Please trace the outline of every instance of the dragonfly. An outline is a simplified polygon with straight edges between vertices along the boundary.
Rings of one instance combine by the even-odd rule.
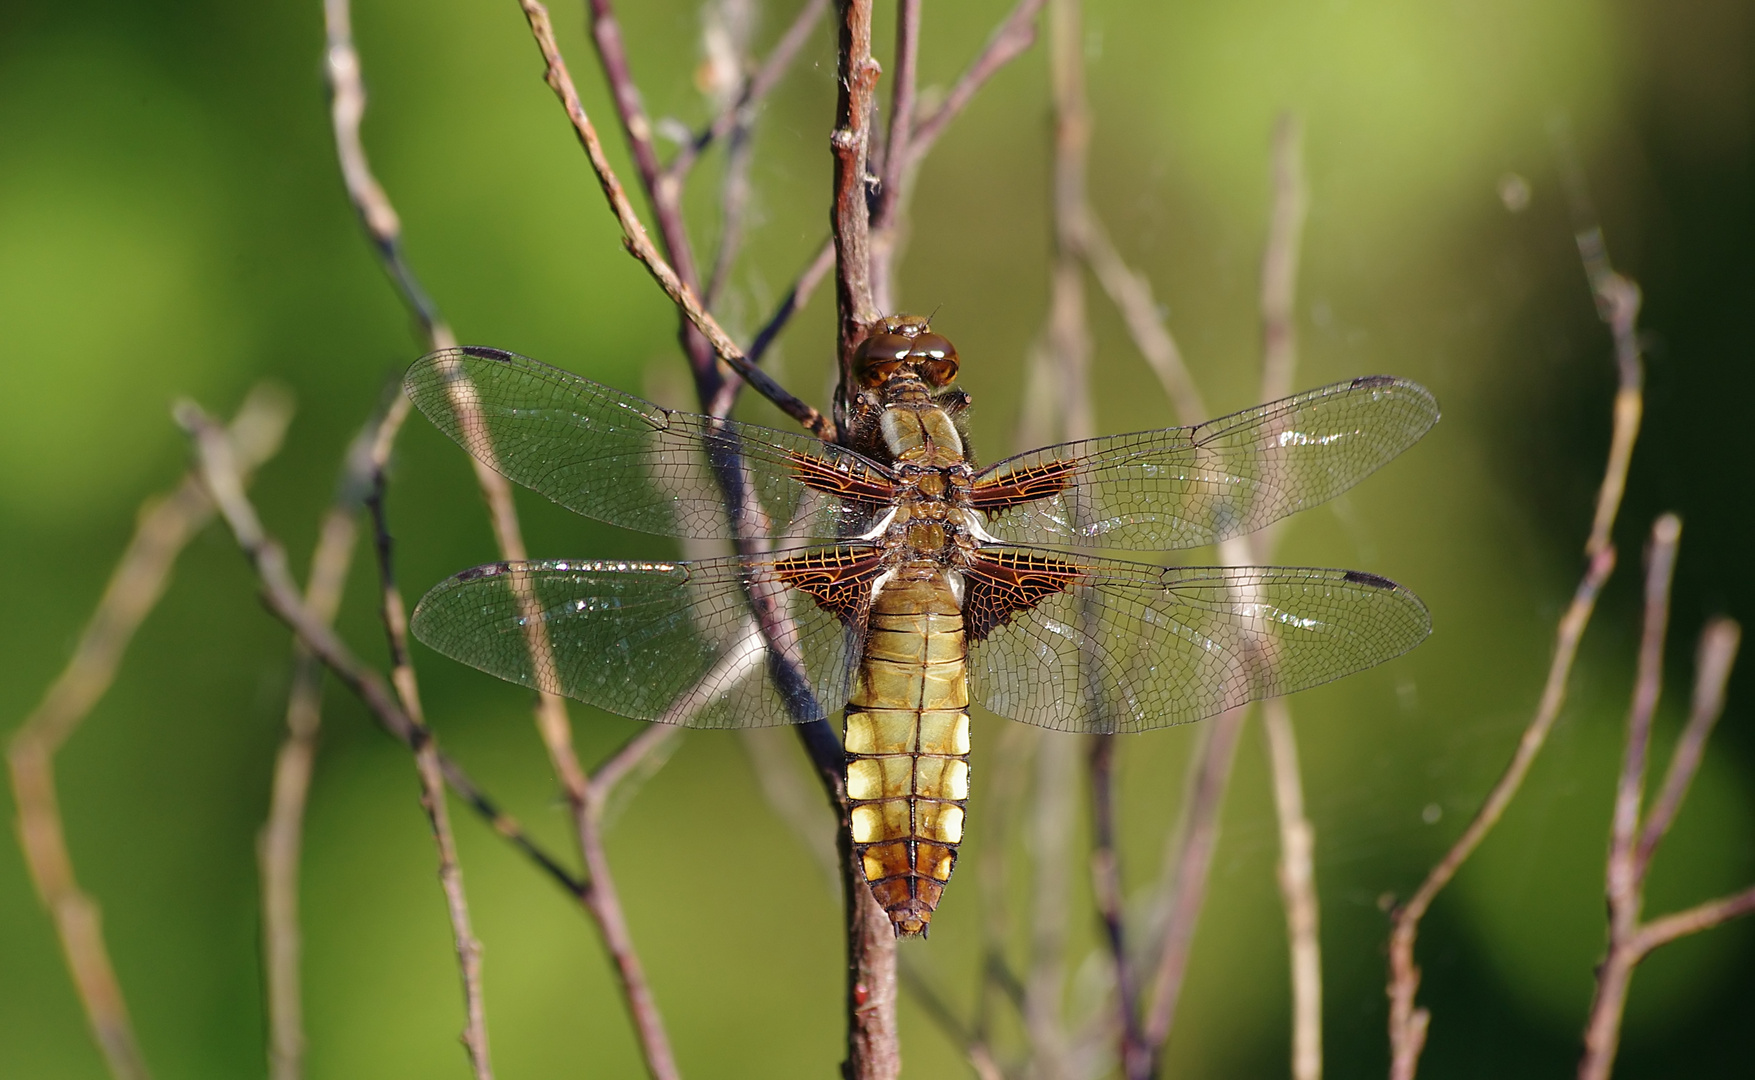
[[[847,818],[857,865],[899,937],[926,934],[963,841],[970,786],[970,705],[1049,730],[1107,735],[1176,726],[1354,673],[1406,653],[1430,634],[1429,612],[1413,592],[1376,574],[1341,569],[1162,565],[1109,558],[1103,552],[1167,552],[1222,543],[1340,494],[1416,442],[1440,417],[1434,397],[1417,383],[1388,376],[1357,377],[1205,423],[1060,443],[980,466],[970,453],[957,350],[923,318],[887,317],[854,351],[840,442],[670,409],[508,351],[475,346],[441,350],[417,360],[404,379],[411,400],[433,423],[481,462],[574,512],[624,528],[673,537],[735,541],[738,555],[694,560],[497,562],[461,572],[428,591],[411,618],[415,636],[442,654],[502,679],[642,720],[713,729],[816,722],[842,711]]]

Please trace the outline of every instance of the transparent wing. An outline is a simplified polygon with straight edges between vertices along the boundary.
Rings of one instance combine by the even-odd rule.
[[[417,607],[410,623],[416,638],[451,658],[519,685],[564,695],[625,716],[701,728],[763,727],[830,714],[846,703],[849,673],[861,649],[858,630],[785,582],[798,566],[822,564],[818,553],[666,563],[563,561],[491,564],[463,572],[432,588]],[[779,646],[808,685],[778,689],[747,597],[752,592],[779,607],[793,631]]]
[[[1433,395],[1416,383],[1387,376],[1371,376],[1331,385],[1195,426],[1105,437],[1042,448],[996,463],[975,477],[974,504],[987,514],[987,531],[1010,543],[1163,551],[1199,546],[1246,533],[1343,492],[1417,441],[1440,417]]]
[[[1050,729],[1083,732],[1134,732],[1199,720],[1254,700],[1306,689],[1394,658],[1419,644],[1431,632],[1428,611],[1413,593],[1384,578],[1353,571],[1293,568],[1165,568],[1119,562],[1076,560],[1024,549],[988,549],[964,571],[965,625],[969,629],[971,692],[990,711]]]
[[[779,534],[799,539],[834,539],[861,531],[888,500],[890,481],[887,471],[856,453],[800,435],[670,410],[518,354],[481,347],[441,350],[418,359],[405,376],[405,388],[414,404],[441,430],[489,467],[582,515],[643,532],[700,538],[731,536],[733,523],[763,537]]]

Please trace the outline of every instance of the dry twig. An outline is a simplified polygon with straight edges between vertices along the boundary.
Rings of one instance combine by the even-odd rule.
[[[1651,859],[1674,820],[1700,762],[1706,740],[1723,708],[1726,687],[1740,640],[1740,627],[1730,619],[1714,619],[1703,631],[1697,657],[1696,680],[1689,720],[1670,762],[1660,797],[1642,830],[1640,823],[1652,721],[1660,691],[1670,588],[1680,535],[1680,521],[1667,513],[1655,521],[1648,553],[1644,624],[1628,723],[1627,742],[1618,784],[1606,873],[1609,931],[1608,952],[1599,969],[1578,1072],[1579,1080],[1608,1080],[1618,1048],[1621,1022],[1634,968],[1654,949],[1684,935],[1700,932],[1729,919],[1755,911],[1755,887],[1649,922],[1642,922],[1645,883]]]
[[[323,664],[302,644],[295,640],[293,670],[286,712],[287,734],[277,752],[270,795],[270,812],[258,838],[258,859],[262,885],[263,955],[271,1080],[300,1080],[306,1046],[303,1026],[299,889],[304,814],[315,760],[323,681]],[[303,599],[308,610],[326,625],[333,625],[342,597],[358,533],[357,516],[369,484],[371,428],[366,429],[351,445],[334,501],[322,520]]]
[[[622,185],[609,164],[597,134],[584,109],[557,44],[546,7],[538,0],[519,0],[545,63],[545,80],[561,102],[623,232],[625,246],[643,264],[692,325],[712,347],[715,353],[761,394],[819,437],[832,438],[833,430],[831,423],[811,406],[787,392],[752,363],[700,302],[695,292],[657,250],[633,208]],[[716,378],[702,367],[695,368],[698,388]],[[716,392],[709,388],[704,397],[712,399]]]
[[[497,812],[473,787],[465,797],[573,893],[592,915],[618,972],[648,1070],[661,1080],[676,1076],[673,1055],[620,909],[612,877],[602,855],[594,793],[574,750],[570,724],[562,698],[540,693],[536,706],[537,726],[573,812],[576,839],[591,878],[588,884],[580,884],[526,839],[513,821]],[[399,256],[399,224],[385,194],[372,177],[357,131],[365,100],[359,82],[359,64],[348,29],[346,0],[326,0],[330,34],[331,81],[336,100],[336,139],[349,192],[376,247],[384,254],[405,299],[420,315],[429,348],[442,348],[456,343]],[[511,562],[528,558],[508,481],[487,462],[471,459],[479,484],[488,503],[501,557]],[[559,69],[549,80],[564,101],[578,102],[548,27],[546,11],[539,4],[528,14],[544,52]],[[399,395],[386,417],[372,450],[380,474],[410,404]],[[468,934],[459,934],[459,951],[468,972]],[[532,649],[545,650],[548,642],[533,634]],[[633,217],[623,198],[624,224]],[[485,1049],[485,1033],[471,1046]],[[472,1011],[471,1031],[480,1031]],[[419,751],[422,743],[417,739],[409,744]],[[423,776],[429,775],[428,763],[422,762]],[[592,132],[588,147],[597,145]]]
[[[392,542],[385,510],[385,458],[372,455],[372,493],[369,499],[380,585],[380,612],[391,662],[391,681],[411,726],[415,764],[421,787],[421,800],[439,853],[438,876],[445,896],[458,960],[465,1003],[465,1027],[462,1038],[476,1080],[491,1080],[493,1074],[488,1047],[485,1010],[481,982],[481,942],[474,936],[445,795],[445,785],[436,740],[424,717],[416,677],[408,650],[406,609],[395,579]],[[378,441],[387,454],[388,440]]]
[[[660,184],[669,183],[680,185],[704,151],[716,141],[749,124],[752,111],[772,90],[791,66],[828,6],[828,0],[805,0],[793,21],[756,72],[745,80],[737,95],[695,136],[683,144],[669,164],[663,168]]]
[[[1572,665],[1598,596],[1615,564],[1615,549],[1610,541],[1641,419],[1643,371],[1637,331],[1640,291],[1637,284],[1611,269],[1600,226],[1591,221],[1588,198],[1570,147],[1561,141],[1561,164],[1572,193],[1575,218],[1587,222],[1577,230],[1578,247],[1602,318],[1609,327],[1615,344],[1618,387],[1613,410],[1614,428],[1586,550],[1588,565],[1557,628],[1555,649],[1540,702],[1510,762],[1463,833],[1428,874],[1412,896],[1392,910],[1389,949],[1389,1035],[1391,1047],[1391,1080],[1414,1080],[1430,1023],[1430,1013],[1415,1004],[1421,974],[1413,956],[1419,924],[1435,899],[1496,824],[1518,791],[1563,707]]]
[[[161,599],[178,554],[211,518],[214,506],[198,476],[191,472],[170,495],[149,500],[142,508],[137,527],[68,663],[35,710],[11,738],[8,754],[21,845],[36,893],[54,920],[75,988],[111,1074],[119,1080],[144,1080],[149,1076],[102,933],[98,904],[78,885],[60,814],[53,769],[55,755],[110,687],[135,632]],[[291,404],[282,394],[259,388],[248,397],[228,430],[216,429],[215,437],[227,443],[240,471],[239,483],[277,451],[290,416]]]

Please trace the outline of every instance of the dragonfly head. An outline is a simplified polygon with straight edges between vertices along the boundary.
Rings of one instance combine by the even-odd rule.
[[[856,347],[852,371],[862,388],[878,392],[886,397],[918,387],[933,395],[946,391],[957,379],[959,363],[955,347],[943,336],[931,331],[927,319],[909,315],[887,316],[877,329]]]

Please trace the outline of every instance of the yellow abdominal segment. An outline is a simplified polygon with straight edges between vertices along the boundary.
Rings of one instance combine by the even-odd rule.
[[[962,836],[969,787],[966,646],[960,610],[948,584],[936,573],[909,576],[904,572],[875,598],[869,617],[867,645],[846,714],[847,787],[853,844],[878,903],[886,909],[899,935],[923,934],[949,877]]]

